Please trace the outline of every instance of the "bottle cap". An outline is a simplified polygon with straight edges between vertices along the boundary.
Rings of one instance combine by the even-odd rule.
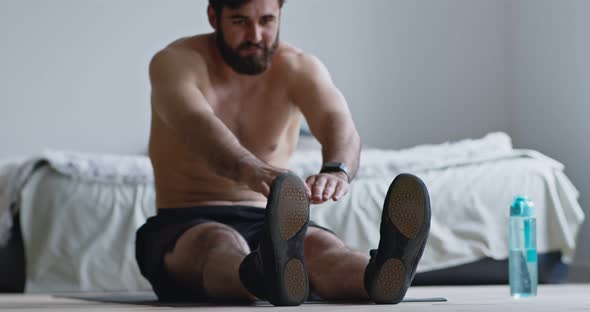
[[[535,210],[534,203],[525,196],[518,195],[520,196],[516,196],[510,208],[510,216],[527,217],[535,217]]]

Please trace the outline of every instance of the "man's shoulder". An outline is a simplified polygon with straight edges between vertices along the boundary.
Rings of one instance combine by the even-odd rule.
[[[290,74],[301,75],[308,75],[314,72],[319,67],[323,67],[324,65],[318,57],[310,53],[304,51],[294,46],[284,42],[282,42],[277,54],[279,58],[278,63],[282,70],[286,71]]]
[[[173,42],[156,53],[152,58],[150,64],[150,75],[173,74],[200,74],[206,72],[207,65],[206,58],[207,60],[206,50],[204,46],[204,36],[196,36],[194,37],[188,37],[179,39]]]
[[[279,58],[278,61],[281,73],[290,77],[291,85],[296,88],[301,85],[301,82],[314,80],[319,77],[323,77],[327,70],[325,66],[318,57],[310,53],[308,53],[291,45],[282,43],[278,53]]]

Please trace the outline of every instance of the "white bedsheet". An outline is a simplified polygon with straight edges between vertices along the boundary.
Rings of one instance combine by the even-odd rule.
[[[414,173],[424,180],[430,191],[433,216],[431,232],[423,258],[418,268],[420,272],[466,263],[486,257],[505,259],[508,251],[507,242],[508,207],[515,194],[526,194],[537,204],[538,220],[538,252],[561,251],[566,262],[571,260],[575,246],[575,236],[585,216],[577,202],[578,193],[565,175],[561,164],[536,152],[512,149],[509,137],[497,132],[481,139],[419,147],[401,151],[364,150],[358,177],[351,186],[351,193],[338,202],[312,206],[311,217],[318,223],[332,229],[351,247],[365,251],[376,247],[382,202],[390,182],[395,175],[402,172]],[[134,258],[134,232],[148,217],[155,213],[152,171],[147,158],[79,154],[75,153],[50,152],[39,158],[49,161],[50,166],[29,172],[28,181],[19,191],[21,220],[27,258],[27,292],[57,291],[145,290],[150,287],[139,274]],[[291,169],[302,176],[317,172],[320,158],[318,151],[301,151],[293,159]]]
[[[496,259],[506,259],[508,255],[508,229],[509,207],[515,194],[526,194],[535,202],[537,209],[537,246],[540,253],[562,251],[562,260],[567,263],[572,261],[575,249],[575,238],[585,216],[576,200],[577,193],[562,171],[549,167],[545,162],[531,158],[515,158],[456,167],[413,173],[422,178],[429,189],[432,211],[431,230],[423,258],[418,268],[418,272],[440,269],[467,263],[489,257]],[[338,203],[330,202],[312,208],[312,216],[317,223],[332,229],[353,248],[364,251],[376,248],[379,238],[378,225],[380,221],[382,202],[392,178],[358,178],[351,187],[351,194]]]
[[[153,183],[153,176],[151,164],[147,157],[126,156],[101,154],[91,154],[74,152],[47,150],[36,156],[15,158],[0,160],[0,248],[8,241],[10,229],[12,225],[12,215],[15,211],[18,198],[22,189],[36,168],[46,162],[53,168],[64,175],[88,181],[96,181],[108,183]]]
[[[562,164],[536,151],[521,149],[513,149],[510,137],[502,132],[495,132],[477,140],[470,139],[433,145],[423,145],[401,150],[389,150],[369,149],[363,150],[357,178],[390,177],[401,172],[419,172],[486,162],[491,162],[504,159],[523,157],[535,158],[544,161],[547,165],[559,170],[563,170]],[[321,166],[321,153],[316,149],[305,149],[297,152],[290,161],[290,168],[300,176],[308,176],[317,172]]]
[[[564,165],[534,150],[513,149],[509,136],[500,132],[490,134],[481,139],[434,145],[425,145],[399,151],[383,150],[365,150],[362,155],[360,170],[351,187],[350,195],[337,202],[329,202],[312,208],[312,216],[317,223],[332,229],[352,247],[365,251],[375,248],[379,238],[378,228],[383,200],[392,179],[399,173],[412,173],[422,178],[429,189],[433,216],[429,241],[417,272],[433,270],[466,263],[489,257],[496,259],[506,259],[508,254],[507,229],[510,205],[515,195],[528,195],[537,205],[538,252],[560,251],[564,262],[569,263],[573,260],[576,236],[585,217],[578,202],[579,192],[563,172]],[[317,172],[321,164],[321,155],[319,151],[308,150],[296,154],[292,161],[294,171],[302,177]]]
[[[153,182],[153,177],[149,160],[145,157],[120,156],[116,155],[102,155],[50,150],[29,158],[21,157],[12,159],[0,160],[0,247],[8,240],[9,231],[12,226],[12,216],[14,205],[18,198],[19,193],[34,170],[40,163],[46,162],[62,174],[83,179],[104,181]],[[457,142],[434,145],[423,145],[401,151],[371,150],[364,152],[357,178],[382,176],[390,177],[404,170],[409,171],[432,170],[447,167],[480,162],[515,156],[515,152],[512,148],[510,137],[503,132],[489,133],[483,138],[475,140],[469,139]],[[306,177],[318,171],[321,163],[321,154],[316,150],[299,150],[290,161],[290,169],[301,176]]]

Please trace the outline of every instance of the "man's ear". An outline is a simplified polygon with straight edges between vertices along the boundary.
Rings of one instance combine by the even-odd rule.
[[[217,22],[217,18],[216,13],[214,9],[211,5],[209,5],[207,10],[208,20],[212,28],[216,30]]]

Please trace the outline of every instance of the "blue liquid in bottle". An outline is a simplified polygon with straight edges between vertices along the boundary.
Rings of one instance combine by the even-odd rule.
[[[515,298],[537,296],[538,274],[538,268],[536,244],[536,222],[534,205],[528,198],[521,196],[517,196],[510,208],[509,241],[509,279],[511,296]]]

